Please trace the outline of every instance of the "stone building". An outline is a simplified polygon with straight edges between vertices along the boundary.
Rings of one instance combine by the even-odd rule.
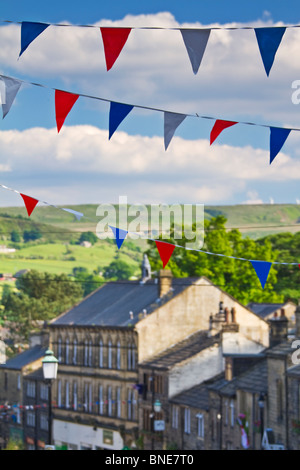
[[[138,410],[142,399],[137,389],[141,382],[138,372],[138,364],[145,365],[156,356],[190,338],[201,336],[201,331],[209,332],[206,340],[214,349],[215,337],[219,330],[219,323],[212,318],[212,312],[217,311],[228,324],[225,311],[218,310],[225,300],[229,311],[234,310],[235,320],[239,322],[240,334],[248,343],[266,346],[268,342],[268,324],[205,278],[173,278],[167,269],[159,272],[157,277],[153,278],[144,258],[142,273],[144,277],[139,281],[108,282],[50,323],[50,346],[59,361],[58,376],[53,392],[56,403],[53,431],[55,443],[73,449],[120,449],[124,446],[134,447],[139,434]],[[209,351],[202,344],[198,350],[187,363],[174,366],[168,378],[169,383],[164,385],[165,377],[154,379],[158,382],[154,387],[170,387],[174,389],[173,394],[181,392],[183,383],[186,388],[194,384],[194,373],[202,359],[209,362],[212,370],[220,371],[222,360],[219,352]],[[180,374],[185,378],[178,380]]]
[[[41,368],[41,361],[45,354],[47,347],[42,343],[33,346],[9,360],[4,364],[0,364],[0,439],[1,447],[5,448],[9,440],[26,442],[26,437],[24,431],[24,426],[29,415],[28,415],[26,406],[36,404],[36,388],[32,389],[32,397],[28,398],[29,388],[26,387],[24,379],[35,371]],[[36,442],[32,438],[27,443],[27,448],[33,448]],[[34,402],[31,401],[34,397]]]

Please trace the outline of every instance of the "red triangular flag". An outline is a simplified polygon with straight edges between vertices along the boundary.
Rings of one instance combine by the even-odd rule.
[[[33,211],[35,207],[39,201],[29,196],[25,195],[21,193],[20,194],[24,201],[26,209],[29,217]]]
[[[221,132],[228,127],[230,127],[236,124],[237,124],[237,122],[221,120],[216,120],[210,135],[210,145],[211,145]]]
[[[169,243],[159,241],[155,241],[160,257],[163,263],[163,269],[166,266],[175,248],[175,246]]]
[[[131,28],[111,28],[101,27],[100,29],[102,36],[106,61],[107,71],[110,70],[114,63],[118,57],[121,51],[124,46],[131,31]]]
[[[58,132],[59,132],[64,123],[65,120],[68,114],[77,100],[79,96],[78,94],[75,94],[59,90],[55,90],[55,104],[56,118],[57,128]]]

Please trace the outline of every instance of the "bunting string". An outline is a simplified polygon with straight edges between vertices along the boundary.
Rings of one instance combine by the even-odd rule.
[[[172,27],[131,27],[84,25],[78,25],[22,21],[14,24],[21,24],[21,45],[19,58],[33,41],[50,26],[99,28],[101,33],[104,49],[107,71],[111,69],[121,52],[132,30],[136,29],[145,30],[175,30],[180,32],[190,60],[192,68],[194,74],[197,74],[212,30],[253,30],[255,34],[259,50],[267,76],[269,76],[275,57],[276,53],[287,28],[295,28],[300,26],[300,25],[275,26],[259,27],[248,26],[240,27],[236,26],[226,27],[215,26],[194,28]],[[2,23],[15,23],[12,21],[2,20]]]
[[[205,254],[239,260],[251,262],[257,273],[259,272],[264,273],[267,266],[270,270],[272,264],[283,265],[296,265],[300,266],[299,262],[286,262],[258,260],[253,260],[246,258],[232,256],[219,253],[216,253],[194,248],[186,247],[155,239],[148,238],[149,241],[154,241],[161,258],[164,267],[166,266],[175,248],[178,248],[193,251],[200,252]],[[48,202],[39,200],[30,196],[25,195],[14,189],[8,187],[0,183],[1,188],[14,192],[22,197],[29,217],[30,217],[38,202],[42,202],[47,205],[60,210],[66,211],[74,215],[78,221],[83,217],[92,221],[89,217],[84,216],[84,214],[68,208],[62,208]],[[132,232],[109,225],[109,227],[113,233],[118,249],[120,249],[127,236],[128,232],[136,236],[141,236],[141,233]]]
[[[5,99],[2,100],[3,118],[7,115],[20,88],[22,83],[53,90],[55,91],[55,109],[57,129],[59,133],[66,119],[72,108],[80,97],[88,98],[102,101],[110,103],[109,118],[109,140],[122,122],[132,109],[137,108],[160,112],[164,114],[164,142],[166,151],[176,130],[186,117],[196,117],[202,119],[214,120],[215,122],[210,135],[210,144],[212,144],[223,130],[237,124],[256,126],[270,129],[270,165],[280,151],[291,131],[300,131],[300,128],[293,127],[289,128],[251,122],[223,120],[217,117],[200,115],[197,113],[192,114],[173,112],[163,109],[140,105],[114,101],[109,99],[90,95],[75,93],[50,87],[37,83],[22,80],[10,77],[4,75],[0,75],[0,80],[4,81],[5,95]]]

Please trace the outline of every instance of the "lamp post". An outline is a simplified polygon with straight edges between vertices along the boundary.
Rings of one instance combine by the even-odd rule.
[[[52,387],[52,381],[56,379],[57,375],[58,361],[51,350],[46,350],[45,356],[42,360],[43,373],[44,379],[48,386],[48,437],[49,445],[52,445]]]
[[[263,393],[261,393],[258,400],[258,404],[260,409],[260,418],[261,436],[261,450],[262,448],[262,443],[264,431],[264,411],[265,401],[265,397]]]

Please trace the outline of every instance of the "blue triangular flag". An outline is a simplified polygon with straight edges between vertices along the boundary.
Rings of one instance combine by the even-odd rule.
[[[49,24],[33,22],[28,22],[24,21],[26,22],[22,22],[21,29],[21,50],[19,56],[20,57],[34,39],[44,31],[49,25]]]
[[[114,227],[109,225],[109,226],[113,232],[118,248],[119,249],[120,249],[126,237],[128,232],[125,230]]]
[[[256,272],[257,275],[259,279],[263,289],[264,289],[269,273],[272,264],[271,262],[259,261],[251,261],[251,263]]]
[[[120,124],[133,108],[135,106],[131,105],[113,102],[110,103],[109,124],[109,139],[111,138],[113,134]]]
[[[280,128],[270,127],[270,165],[278,153],[281,149],[287,138],[291,130],[291,129]]]
[[[272,67],[276,53],[286,29],[285,27],[274,27],[270,28],[266,27],[266,28],[254,28],[260,52],[267,76],[269,76],[270,71]]]

